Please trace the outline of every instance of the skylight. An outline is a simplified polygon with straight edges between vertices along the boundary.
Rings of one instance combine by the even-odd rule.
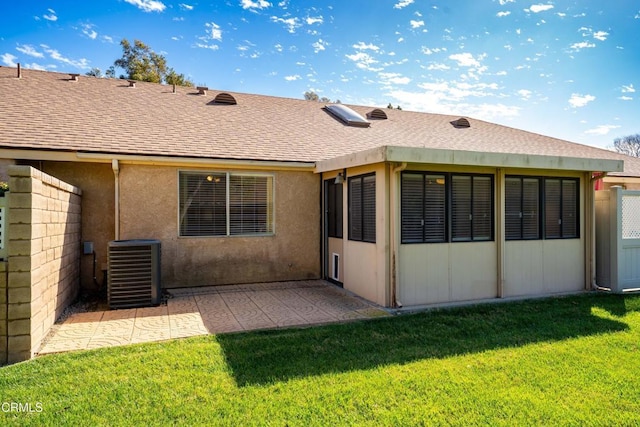
[[[366,119],[356,112],[349,108],[341,104],[331,104],[324,107],[327,111],[340,120],[344,122],[347,126],[362,127],[369,127],[370,123]]]

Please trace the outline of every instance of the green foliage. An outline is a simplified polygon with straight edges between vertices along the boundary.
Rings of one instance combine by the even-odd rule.
[[[122,39],[120,43],[123,51],[123,56],[114,62],[114,66],[118,67],[126,71],[126,75],[121,76],[133,80],[148,82],[174,84],[182,86],[193,86],[193,83],[182,74],[178,74],[173,68],[169,68],[165,57],[155,52],[148,46],[140,40],[134,40],[133,46],[127,39]]]
[[[33,361],[0,368],[0,393],[3,402],[42,403],[41,413],[0,412],[0,425],[59,425],[278,425],[303,426],[378,425],[390,426],[421,425],[537,425],[570,426],[593,425],[640,425],[640,375],[640,295],[590,295],[439,310],[411,315],[319,327],[210,336],[39,357]]]
[[[4,181],[0,181],[0,195],[4,195],[5,193],[9,191],[9,185],[8,183]]]

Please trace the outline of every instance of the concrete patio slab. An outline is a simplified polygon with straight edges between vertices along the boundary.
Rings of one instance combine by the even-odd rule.
[[[203,335],[323,324],[391,315],[387,311],[356,296],[345,290],[323,280],[298,281],[192,288],[168,289],[169,297],[165,304],[155,307],[75,313],[56,325],[53,331],[43,345],[38,354],[44,354],[157,341]]]

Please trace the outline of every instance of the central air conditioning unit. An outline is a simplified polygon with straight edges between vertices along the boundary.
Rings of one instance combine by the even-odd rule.
[[[108,247],[108,305],[112,309],[155,306],[161,303],[161,293],[160,244],[159,240],[118,240],[109,242]]]

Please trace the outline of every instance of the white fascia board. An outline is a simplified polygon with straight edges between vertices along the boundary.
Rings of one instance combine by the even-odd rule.
[[[368,150],[319,162],[316,167],[316,172],[323,172],[374,163],[384,162],[438,164],[465,166],[473,166],[558,170],[613,172],[619,172],[623,170],[623,164],[622,160],[599,159],[507,153],[494,153],[413,147],[384,146],[372,150]]]

